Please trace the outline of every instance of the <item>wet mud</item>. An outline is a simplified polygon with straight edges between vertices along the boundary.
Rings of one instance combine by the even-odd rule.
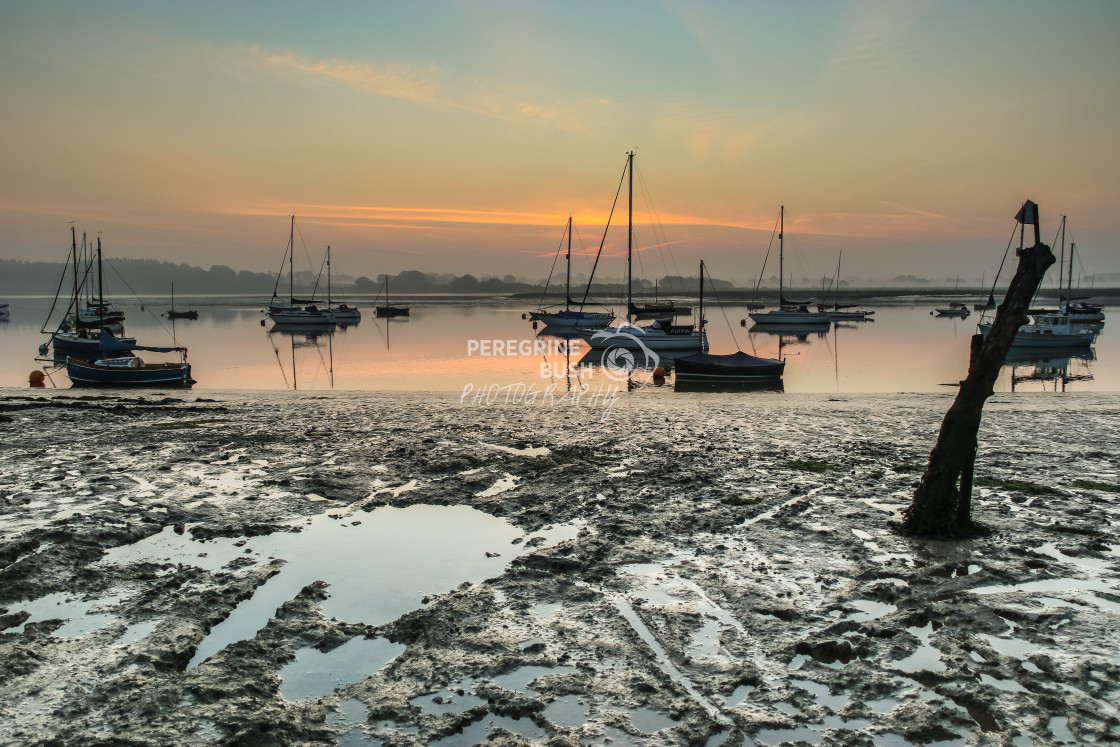
[[[458,395],[397,393],[144,395],[6,392],[0,407],[0,744],[409,744],[690,745],[1076,744],[1120,742],[1120,506],[1117,395],[996,395],[984,411],[973,513],[991,534],[957,543],[902,538],[897,529],[951,396],[685,395],[642,389],[613,401],[460,402]]]

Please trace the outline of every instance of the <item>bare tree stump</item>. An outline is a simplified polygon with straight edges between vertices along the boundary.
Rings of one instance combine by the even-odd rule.
[[[992,327],[986,338],[978,334],[972,338],[969,370],[954,402],[944,418],[936,443],[931,452],[927,469],[916,490],[911,504],[904,512],[902,530],[905,535],[935,538],[960,538],[982,533],[985,529],[971,520],[971,495],[974,465],[978,447],[977,437],[984,403],[994,392],[994,384],[1019,327],[1028,321],[1027,311],[1047,269],[1056,261],[1050,247],[1037,241],[1034,246],[1021,250],[1018,267],[1003,301],[997,309]]]

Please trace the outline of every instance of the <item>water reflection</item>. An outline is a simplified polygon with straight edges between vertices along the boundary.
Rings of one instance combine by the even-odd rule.
[[[211,298],[184,300],[200,310],[200,319],[174,326],[177,344],[187,347],[200,389],[294,389],[463,391],[465,386],[556,386],[556,392],[578,391],[582,388],[652,383],[653,368],[661,366],[672,384],[674,357],[659,351],[657,364],[636,354],[633,373],[620,379],[609,377],[601,356],[587,356],[589,347],[569,331],[530,326],[513,300],[444,300],[414,307],[411,318],[371,319],[350,327],[273,330],[261,326],[261,303]],[[976,329],[974,321],[930,317],[928,303],[875,306],[875,325],[852,322],[802,326],[748,324],[744,330],[712,319],[706,327],[712,352],[742,351],[759,357],[788,359],[783,385],[786,392],[945,392],[957,386],[968,370],[969,342]],[[1120,339],[1103,331],[1094,344],[1094,358],[1084,359],[1084,351],[1030,351],[1031,358],[1010,357],[995,387],[1000,391],[1071,387],[1080,391],[1120,391]],[[29,371],[45,367],[34,355],[45,336],[40,331],[52,299],[12,299],[11,323],[0,326],[0,346],[9,353],[0,360],[0,386],[27,387]],[[126,309],[128,334],[142,340],[167,339],[170,324],[134,304]],[[548,352],[509,350],[509,340],[517,344],[550,343]],[[70,380],[47,367],[46,386],[69,387]],[[505,351],[484,353],[471,343],[504,341]],[[737,320],[746,306],[729,306],[726,315]],[[1054,362],[1048,375],[1043,359]]]
[[[1088,363],[1097,360],[1094,349],[1072,351],[1068,350],[1049,350],[1041,348],[1012,349],[1005,360],[1004,368],[1011,371],[1011,391],[1022,389],[1024,384],[1039,384],[1043,390],[1065,392],[1070,384],[1092,381],[1094,377]]]
[[[315,351],[310,357],[313,361],[316,357],[327,377],[330,389],[334,389],[334,370],[333,337],[337,327],[333,324],[307,325],[274,325],[268,332],[268,337],[278,364],[286,389],[299,390],[299,366],[297,362],[297,351]],[[279,350],[286,337],[290,348],[290,380]]]

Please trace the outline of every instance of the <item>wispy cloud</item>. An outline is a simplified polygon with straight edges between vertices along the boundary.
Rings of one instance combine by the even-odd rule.
[[[577,100],[537,101],[523,92],[504,90],[496,82],[447,73],[436,66],[399,62],[377,62],[336,59],[308,59],[291,52],[275,53],[253,46],[247,49],[251,58],[271,68],[293,71],[315,78],[339,82],[366,93],[411,101],[430,106],[452,108],[510,122],[536,123],[564,131],[588,131],[587,123],[601,116],[601,112],[612,104],[608,99],[589,97]]]

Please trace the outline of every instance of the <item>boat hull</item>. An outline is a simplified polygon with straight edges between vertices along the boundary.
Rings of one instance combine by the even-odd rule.
[[[712,355],[700,354],[678,358],[674,362],[675,378],[676,382],[692,384],[748,384],[779,380],[784,373],[785,361],[755,357],[741,352],[728,355]]]
[[[533,320],[543,322],[547,327],[556,328],[567,328],[602,329],[608,326],[615,318],[613,314],[601,312],[588,312],[570,311],[566,310],[548,313],[541,311],[535,312],[532,316]]]
[[[803,325],[827,323],[830,321],[827,313],[778,310],[771,310],[766,312],[750,313],[749,317],[757,324],[799,324]]]
[[[67,359],[67,374],[74,386],[177,386],[190,387],[195,383],[191,376],[191,366],[187,363],[145,363],[136,358],[130,359],[137,363],[131,366],[106,364],[105,361],[81,360],[72,357]]]
[[[407,307],[385,306],[380,306],[375,308],[375,313],[378,318],[387,318],[405,316],[410,316],[410,309]]]
[[[661,351],[687,350],[692,351],[707,351],[707,340],[706,333],[702,336],[692,325],[671,326],[667,329],[657,326],[644,326],[629,324],[598,330],[577,329],[593,349],[600,350],[619,349]]]
[[[296,309],[292,310],[273,310],[269,312],[270,319],[277,325],[329,325],[335,322],[333,315],[326,311],[317,309]]]
[[[1097,333],[1089,331],[1073,331],[1067,332],[1048,329],[1028,329],[1020,328],[1012,343],[1012,348],[1032,348],[1053,349],[1086,348],[1093,344]],[[991,329],[991,324],[981,324],[979,327],[982,335],[986,338]]]
[[[875,312],[865,311],[828,311],[824,312],[830,321],[845,320],[864,320]]]

